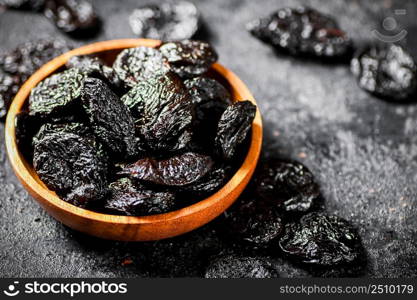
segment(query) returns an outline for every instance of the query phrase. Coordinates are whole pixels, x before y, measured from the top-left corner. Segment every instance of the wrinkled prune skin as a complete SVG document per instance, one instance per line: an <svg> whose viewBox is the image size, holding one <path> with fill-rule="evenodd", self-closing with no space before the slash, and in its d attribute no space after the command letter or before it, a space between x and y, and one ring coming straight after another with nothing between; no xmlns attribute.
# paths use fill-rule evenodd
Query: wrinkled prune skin
<svg viewBox="0 0 417 300"><path fill-rule="evenodd" d="M207 196L212 194L220 189L226 182L228 178L228 168L223 166L214 167L203 177L195 182L188 185L182 186L179 189L179 191L189 193L194 196Z"/></svg>
<svg viewBox="0 0 417 300"><path fill-rule="evenodd" d="M114 182L109 185L110 192L109 197L106 199L104 207L111 212L115 214L119 214L131 216L140 216L164 213L172 210L175 206L175 194L168 192L160 192L151 190L147 188L139 187L132 182L129 178L122 178Z"/></svg>
<svg viewBox="0 0 417 300"><path fill-rule="evenodd" d="M54 23L58 29L66 33L77 35L82 35L95 33L99 29L100 22L94 10L94 8L91 2L87 0L45 0L44 15Z"/></svg>
<svg viewBox="0 0 417 300"><path fill-rule="evenodd" d="M358 52L355 57L351 62L351 68L352 72L356 77L359 86L366 91L380 97L398 101L406 100L417 93L417 69L416 64L411 55L404 50L400 45L375 45L369 46Z"/></svg>
<svg viewBox="0 0 417 300"><path fill-rule="evenodd" d="M279 49L294 55L303 55L326 58L333 58L342 57L348 55L351 50L351 41L333 18L325 15L309 7L302 6L297 8L284 8L280 9L266 17L255 20L247 24L247 29L252 35L265 42Z"/></svg>
<svg viewBox="0 0 417 300"><path fill-rule="evenodd" d="M147 143L148 148L155 151L175 151L183 148L188 144L191 139L192 134L191 129L194 111L192 100L184 85L178 77L173 73L168 73L162 76L157 76L141 82L128 92L122 99L124 103L130 110L135 120L136 125L140 134Z"/></svg>
<svg viewBox="0 0 417 300"><path fill-rule="evenodd" d="M212 159L208 156L195 153L189 152L163 160L158 160L150 158L139 159L136 163L125 166L122 171L119 172L119 175L127 176L132 179L151 183L156 185L171 186L175 187L188 185L201 179L211 170L214 163Z"/></svg>
<svg viewBox="0 0 417 300"><path fill-rule="evenodd" d="M170 42L161 45L159 49L168 61L173 71L183 78L190 78L202 75L207 72L212 65L218 60L218 55L212 46L206 42L194 40L182 40L184 41Z"/></svg>
<svg viewBox="0 0 417 300"><path fill-rule="evenodd" d="M315 181L313 175L308 168L298 162L281 160L269 160L261 165L255 180L256 184L256 188L258 195L272 204L286 212L303 213L312 209L320 196L320 190L318 185Z"/></svg>
<svg viewBox="0 0 417 300"><path fill-rule="evenodd" d="M70 50L71 47L61 40L35 40L24 43L18 46L14 49L0 54L0 68L6 72L20 77L22 83L25 81L36 71L43 65L52 59Z"/></svg>
<svg viewBox="0 0 417 300"><path fill-rule="evenodd" d="M222 115L218 123L217 132L215 139L215 144L216 150L219 156L226 160L232 160L237 152L238 148L244 141L249 132L256 113L256 106L249 101L239 101L229 106Z"/></svg>
<svg viewBox="0 0 417 300"><path fill-rule="evenodd" d="M336 216L329 216L319 213L309 213L301 218L299 222L290 223L285 226L285 234L280 238L279 245L282 251L291 258L302 263L322 266L327 267L342 265L354 262L361 255L360 246L360 238L356 231L347 221Z"/></svg>
<svg viewBox="0 0 417 300"><path fill-rule="evenodd" d="M117 57L113 65L113 69L126 86L127 87L135 87L139 82L147 80L158 75L162 75L168 72L170 68L166 60L158 49L141 46L142 47L131 48L123 50Z"/></svg>
<svg viewBox="0 0 417 300"><path fill-rule="evenodd" d="M128 109L119 98L104 82L96 78L87 78L84 83L84 87L82 91L82 104L88 116L90 125L96 135L103 144L114 156L123 158L134 157L137 153L134 121Z"/></svg>
<svg viewBox="0 0 417 300"><path fill-rule="evenodd" d="M45 1L46 0L0 0L0 7L3 6L10 8L16 9L27 10L39 11L43 8Z"/></svg>
<svg viewBox="0 0 417 300"><path fill-rule="evenodd" d="M44 138L49 135L53 134L64 133L72 133L80 136L85 137L90 134L89 130L87 126L81 123L77 123L73 122L74 123L69 123L59 124L49 123L43 124L37 132L35 136L33 136L32 143L34 146L38 143Z"/></svg>
<svg viewBox="0 0 417 300"><path fill-rule="evenodd" d="M7 114L10 105L14 97L18 91L20 86L20 78L15 75L11 75L4 72L0 69L0 120L4 120Z"/></svg>
<svg viewBox="0 0 417 300"><path fill-rule="evenodd" d="M62 113L65 110L79 101L84 86L84 82L86 78L86 74L77 69L71 69L55 74L41 81L36 87L32 89L29 99L29 111L31 115L36 115L45 117Z"/></svg>
<svg viewBox="0 0 417 300"><path fill-rule="evenodd" d="M160 4L152 4L143 6L138 8L133 11L129 18L129 22L133 32L140 38L147 38L168 41L173 41L189 39L198 31L200 23L200 14L194 4L186 1L178 1L174 2L167 2Z"/></svg>
<svg viewBox="0 0 417 300"><path fill-rule="evenodd" d="M54 191L64 200L74 205L81 207L86 207L89 203L103 198L107 192L107 175L106 162L97 153L97 149L93 146L89 140L78 135L70 133L54 133L47 135L35 145L33 164L36 171L40 178L46 185L50 189Z"/></svg>
<svg viewBox="0 0 417 300"><path fill-rule="evenodd" d="M247 199L242 199L244 202L235 204L231 209L225 212L225 229L228 236L236 240L238 240L256 249L260 249L268 247L271 243L279 238L283 232L284 226L283 220L280 214L275 210L269 208L269 207L258 201L250 201Z"/></svg>
<svg viewBox="0 0 417 300"><path fill-rule="evenodd" d="M207 268L205 274L205 278L278 278L279 276L277 270L273 268L271 264L262 258L252 257L244 257L231 255L220 257L211 262Z"/></svg>

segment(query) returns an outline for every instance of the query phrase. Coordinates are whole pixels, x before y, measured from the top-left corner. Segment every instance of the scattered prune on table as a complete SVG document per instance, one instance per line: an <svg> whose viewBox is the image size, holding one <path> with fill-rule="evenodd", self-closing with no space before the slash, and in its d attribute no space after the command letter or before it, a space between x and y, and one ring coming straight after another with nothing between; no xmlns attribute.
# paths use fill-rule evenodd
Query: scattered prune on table
<svg viewBox="0 0 417 300"><path fill-rule="evenodd" d="M168 73L161 76L156 76L141 82L128 92L122 99L125 105L129 108L135 119L136 125L141 135L147 143L148 148L155 151L175 151L183 148L190 142L192 133L191 128L193 117L193 104L190 96L184 85L178 77L173 73Z"/></svg>
<svg viewBox="0 0 417 300"><path fill-rule="evenodd" d="M163 43L159 49L163 55L167 58L172 70L177 73L180 77L187 78L192 78L204 74L218 59L218 55L212 46L206 42L193 40L183 40L183 41Z"/></svg>
<svg viewBox="0 0 417 300"><path fill-rule="evenodd" d="M275 268L273 268L272 264L266 261L265 259L256 257L250 257L230 255L225 255L227 256L222 256L214 260L207 268L205 274L205 278L278 278L279 274Z"/></svg>
<svg viewBox="0 0 417 300"><path fill-rule="evenodd" d="M57 26L57 28L66 33L78 35L82 36L86 34L91 34L96 32L99 28L100 22L94 10L94 8L91 2L87 0L45 0L44 14L49 19Z"/></svg>
<svg viewBox="0 0 417 300"><path fill-rule="evenodd" d="M115 156L126 157L134 157L137 153L134 121L128 109L118 97L104 82L99 79L93 78L87 78L84 83L84 87L82 91L82 104L89 118L90 125L98 138Z"/></svg>
<svg viewBox="0 0 417 300"><path fill-rule="evenodd" d="M20 78L16 75L10 75L4 72L0 69L0 120L2 120L6 117L8 110L8 109L15 95L19 89L20 85Z"/></svg>
<svg viewBox="0 0 417 300"><path fill-rule="evenodd" d="M98 154L98 150L94 147L88 139L72 133L53 133L47 135L35 145L33 164L36 171L40 178L50 189L54 191L64 200L74 205L81 207L86 207L91 201L95 201L103 198L107 192L107 176L106 161Z"/></svg>
<svg viewBox="0 0 417 300"><path fill-rule="evenodd" d="M164 192L154 191L147 188L137 186L128 178L122 178L114 182L109 185L110 193L109 197L106 199L104 207L112 213L134 216L138 216L163 213L170 211L175 207L175 194L168 192Z"/></svg>
<svg viewBox="0 0 417 300"><path fill-rule="evenodd" d="M29 10L39 11L43 8L45 1L46 0L0 0L0 7L3 6L10 8L16 9Z"/></svg>
<svg viewBox="0 0 417 300"><path fill-rule="evenodd" d="M123 50L117 57L113 65L113 69L119 77L125 84L128 87L134 87L140 82L147 80L158 75L162 75L168 72L170 69L166 59L158 49L141 46L142 47L131 48Z"/></svg>
<svg viewBox="0 0 417 300"><path fill-rule="evenodd" d="M356 77L359 86L366 91L380 97L399 101L406 100L417 92L417 69L416 64L411 55L404 50L400 45L375 45L373 46L368 46L357 53L351 63L351 68L352 72Z"/></svg>
<svg viewBox="0 0 417 300"><path fill-rule="evenodd" d="M41 81L36 87L32 89L29 99L29 111L31 115L47 116L56 115L63 112L80 100L82 90L84 86L84 82L86 78L86 75L77 69L71 69L55 74Z"/></svg>
<svg viewBox="0 0 417 300"><path fill-rule="evenodd" d="M250 130L256 113L256 106L249 101L239 101L229 106L220 118L218 125L217 134L215 138L215 144L216 150L220 157L226 160L230 160L233 159L239 146L242 144Z"/></svg>
<svg viewBox="0 0 417 300"><path fill-rule="evenodd" d="M309 213L301 218L299 222L290 223L285 226L285 234L280 238L279 245L282 251L290 257L299 262L329 267L351 263L357 259L361 253L360 239L355 229L346 221L336 216L329 216L319 213Z"/></svg>
<svg viewBox="0 0 417 300"><path fill-rule="evenodd" d="M259 196L287 212L305 212L310 210L316 204L317 200L320 196L320 192L318 184L314 180L314 176L305 166L298 162L293 161L275 160L269 160L260 166L259 171L255 178L257 192Z"/></svg>
<svg viewBox="0 0 417 300"><path fill-rule="evenodd" d="M277 211L269 208L259 201L251 201L247 199L241 199L242 203L237 203L229 210L225 212L225 227L228 237L241 241L255 248L266 248L283 233L284 225L282 218Z"/></svg>
<svg viewBox="0 0 417 300"><path fill-rule="evenodd" d="M139 7L133 11L129 18L129 22L132 30L138 37L156 39L166 41L172 41L189 39L198 31L200 22L200 14L194 4L186 1L176 1L174 2L165 2L161 4L152 4Z"/></svg>
<svg viewBox="0 0 417 300"><path fill-rule="evenodd" d="M185 186L197 181L205 176L212 169L213 161L209 156L189 152L163 160L158 160L150 158L139 159L137 162L126 166L123 170L119 172L119 175L129 176L132 179L143 181L158 185L171 186Z"/></svg>
<svg viewBox="0 0 417 300"><path fill-rule="evenodd" d="M348 54L351 49L351 41L346 34L332 17L325 15L309 7L302 6L297 8L283 8L276 11L266 17L258 19L248 23L247 28L251 34L259 39L293 55L305 55L319 57L333 58L342 57Z"/></svg>
<svg viewBox="0 0 417 300"><path fill-rule="evenodd" d="M0 67L6 72L20 77L22 83L43 65L52 59L70 50L70 46L62 40L49 40L42 39L38 40L35 40L24 43L9 51L4 51L0 56Z"/></svg>

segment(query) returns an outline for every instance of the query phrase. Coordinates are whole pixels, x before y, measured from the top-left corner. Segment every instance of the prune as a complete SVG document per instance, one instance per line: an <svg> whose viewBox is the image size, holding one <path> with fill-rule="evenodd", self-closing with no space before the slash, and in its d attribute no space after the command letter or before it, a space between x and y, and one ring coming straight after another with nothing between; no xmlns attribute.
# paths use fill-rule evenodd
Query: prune
<svg viewBox="0 0 417 300"><path fill-rule="evenodd" d="M401 46L396 45L380 46L369 46L357 53L351 63L351 68L352 72L356 77L359 86L366 91L380 97L387 98L398 101L405 100L417 92L417 67L411 55L404 50Z"/></svg>
<svg viewBox="0 0 417 300"><path fill-rule="evenodd" d="M252 123L256 113L256 106L249 101L239 101L228 107L221 117L218 124L217 133L215 140L215 144L216 150L220 157L226 160L230 160L234 158L238 148L244 141L251 128Z"/></svg>
<svg viewBox="0 0 417 300"><path fill-rule="evenodd" d="M212 262L210 264L206 270L205 274L205 278L278 278L279 276L277 270L273 268L271 264L262 258L252 257L243 257L232 255L227 256L223 256L216 259Z"/></svg>
<svg viewBox="0 0 417 300"><path fill-rule="evenodd" d="M86 74L76 69L70 69L51 76L45 79L32 89L29 99L29 114L42 116L55 115L61 113L80 99L82 90L84 86L84 82L86 78Z"/></svg>
<svg viewBox="0 0 417 300"><path fill-rule="evenodd" d="M135 163L126 166L119 174L128 176L132 179L143 181L158 185L171 186L185 186L197 181L205 176L211 169L213 165L213 160L208 156L189 152L163 160L158 160L150 158L140 159Z"/></svg>
<svg viewBox="0 0 417 300"><path fill-rule="evenodd" d="M332 58L345 56L351 51L351 41L347 36L345 32L340 29L338 24L334 19L308 7L299 7L297 8L283 8L278 10L267 17L261 18L247 24L247 28L250 33L261 40L293 55L306 55L310 56Z"/></svg>
<svg viewBox="0 0 417 300"><path fill-rule="evenodd" d="M168 73L162 76L157 76L141 82L128 92L122 99L125 104L130 110L136 120L136 126L151 150L160 151L174 151L184 148L191 139L191 126L193 118L193 106L191 98L185 87L179 78L173 73Z"/></svg>
<svg viewBox="0 0 417 300"><path fill-rule="evenodd" d="M43 8L45 0L0 0L0 7L3 6L10 8L16 9L31 10L39 11Z"/></svg>
<svg viewBox="0 0 417 300"><path fill-rule="evenodd" d="M69 50L71 47L61 40L45 40L41 39L27 42L18 46L14 50L6 51L0 55L0 67L6 72L14 75L18 75L23 83L28 78L43 65L52 59Z"/></svg>
<svg viewBox="0 0 417 300"><path fill-rule="evenodd" d="M15 120L15 130L16 142L19 150L23 155L27 161L31 162L33 157L33 151L32 140L33 136L37 133L42 123L40 122L39 118L29 115L29 112L23 111L16 115Z"/></svg>
<svg viewBox="0 0 417 300"><path fill-rule="evenodd" d="M37 132L35 136L34 134L32 141L32 144L35 145L41 141L44 138L49 135L59 133L70 133L85 137L89 134L89 129L84 124L80 123L74 123L69 123L59 124L49 123L43 124Z"/></svg>
<svg viewBox="0 0 417 300"><path fill-rule="evenodd" d="M117 57L113 65L113 69L119 77L125 84L128 87L133 87L142 81L149 79L158 75L162 75L168 72L170 68L167 62L166 58L164 58L160 51L156 49L148 47L139 47L135 48L124 49Z"/></svg>
<svg viewBox="0 0 417 300"><path fill-rule="evenodd" d="M281 238L279 242L279 246L284 253L290 257L302 263L318 265L326 267L331 266L335 266L350 263L356 260L360 255L360 239L355 229L346 221L336 216L329 216L319 213L309 213L301 218L299 222L290 223L285 226L285 233Z"/></svg>
<svg viewBox="0 0 417 300"><path fill-rule="evenodd" d="M101 156L97 155L97 149L93 146L89 140L73 133L53 133L47 135L35 145L34 154L33 165L41 180L45 183L47 187L54 191L64 200L74 205L81 207L86 207L92 201L101 199L107 194L107 174L106 163Z"/></svg>
<svg viewBox="0 0 417 300"><path fill-rule="evenodd" d="M135 156L137 152L134 121L128 109L118 97L110 89L104 82L99 79L93 78L87 78L84 83L84 87L82 91L82 104L89 118L90 125L98 138L115 156L127 157L131 157Z"/></svg>
<svg viewBox="0 0 417 300"><path fill-rule="evenodd" d="M95 33L99 27L100 23L93 6L90 1L84 0L45 0L44 14L49 19L57 26L57 28L66 33L81 35Z"/></svg>
<svg viewBox="0 0 417 300"><path fill-rule="evenodd" d="M172 70L177 73L181 77L186 78L190 78L198 76L208 71L211 66L218 60L218 55L211 45L205 42L193 40L182 40L184 41L170 42L161 45L159 49L163 55L167 58Z"/></svg>
<svg viewBox="0 0 417 300"><path fill-rule="evenodd" d="M284 226L282 218L276 210L270 209L261 202L255 201L251 201L247 199L242 199L244 202L235 204L230 210L226 211L225 228L228 236L241 241L255 248L263 248L267 247L275 240L281 236Z"/></svg>
<svg viewBox="0 0 417 300"><path fill-rule="evenodd" d="M182 186L180 187L179 191L190 193L194 196L204 196L209 195L215 192L219 189L226 183L228 174L228 167L218 166L220 167L214 167L203 177L197 181L192 183L188 185Z"/></svg>
<svg viewBox="0 0 417 300"><path fill-rule="evenodd" d="M305 166L300 163L294 161L270 160L262 164L256 178L256 188L259 196L280 207L287 212L305 212L309 210L315 205L320 193L319 186L314 180L314 176Z"/></svg>
<svg viewBox="0 0 417 300"><path fill-rule="evenodd" d="M2 120L6 117L8 109L15 95L19 89L20 83L20 79L18 76L5 73L0 69L0 120Z"/></svg>
<svg viewBox="0 0 417 300"><path fill-rule="evenodd" d="M138 8L133 11L129 18L129 22L133 32L138 36L142 38L149 38L153 39L174 41L178 40L189 39L198 31L200 22L200 14L194 4L184 1L179 1L175 2L166 2L159 5L155 4L147 5Z"/></svg>
<svg viewBox="0 0 417 300"><path fill-rule="evenodd" d="M175 194L168 192L159 192L141 188L133 184L133 182L128 178L122 178L114 182L109 185L110 194L106 201L104 207L113 213L135 216L164 213L174 208L175 204Z"/></svg>

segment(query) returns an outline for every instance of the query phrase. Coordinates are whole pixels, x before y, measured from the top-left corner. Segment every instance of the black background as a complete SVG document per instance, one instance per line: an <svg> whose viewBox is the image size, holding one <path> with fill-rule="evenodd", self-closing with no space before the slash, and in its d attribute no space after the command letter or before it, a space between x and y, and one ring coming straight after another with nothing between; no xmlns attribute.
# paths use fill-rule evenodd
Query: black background
<svg viewBox="0 0 417 300"><path fill-rule="evenodd" d="M208 26L208 38L220 53L220 62L235 72L248 86L257 100L264 120L264 155L298 159L308 166L320 182L327 210L352 221L359 229L368 257L365 275L380 277L415 277L417 273L417 184L417 104L401 105L384 102L373 97L358 88L346 65L324 65L317 62L296 59L275 53L271 48L250 36L245 29L246 22L284 6L293 6L299 3L308 4L322 11L336 16L342 26L357 42L373 39L372 30L380 27L384 18L393 14L395 8L407 9L407 16L395 16L400 25L408 31L408 37L401 42L406 45L413 55L417 57L417 5L411 1L280 1L200 0L195 2L201 11ZM216 233L212 224L178 238L151 243L124 243L99 240L70 230L47 215L26 192L13 174L5 153L2 133L0 143L0 275L4 277L99 277L201 276L210 255L231 249ZM15 11L0 11L0 47L8 49L30 39L56 37L68 39L40 14ZM147 1L100 1L94 1L98 12L104 21L102 32L93 39L75 42L80 44L101 40L134 37L128 24L128 16L134 7ZM270 258L283 277L299 277L312 276L307 271L293 265L271 253Z"/></svg>

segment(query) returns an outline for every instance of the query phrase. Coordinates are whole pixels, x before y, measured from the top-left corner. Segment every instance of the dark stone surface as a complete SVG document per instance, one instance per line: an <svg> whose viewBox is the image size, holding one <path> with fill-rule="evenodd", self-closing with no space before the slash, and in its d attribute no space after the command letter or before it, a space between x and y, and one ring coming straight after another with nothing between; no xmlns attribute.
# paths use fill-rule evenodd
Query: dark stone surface
<svg viewBox="0 0 417 300"><path fill-rule="evenodd" d="M384 16L393 14L394 8L407 8L407 16L396 16L397 21L409 31L405 44L417 55L417 6L414 1L364 1L246 1L195 1L201 10L209 29L209 38L219 52L221 63L234 70L249 87L257 99L262 112L265 126L265 155L297 159L304 163L313 171L321 185L327 210L351 221L359 228L368 257L366 275L380 277L415 277L417 273L417 170L417 104L396 105L381 101L359 90L346 65L325 65L277 54L270 48L250 36L244 28L246 22L282 6L304 3L337 16L341 24L356 41L372 39L371 29L380 27ZM68 229L46 214L26 192L14 176L5 154L3 138L1 133L0 149L0 276L87 277L201 276L210 256L228 249L215 233L213 224L178 238L151 243L133 243L111 242L92 238ZM30 38L64 36L43 15L3 10L0 14L0 47L10 48ZM96 1L99 14L105 18L103 30L96 38L78 43L119 38L133 37L126 19L137 1L101 1ZM294 266L280 258L271 258L283 277L312 276L307 271Z"/></svg>

